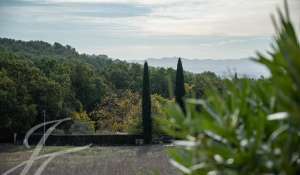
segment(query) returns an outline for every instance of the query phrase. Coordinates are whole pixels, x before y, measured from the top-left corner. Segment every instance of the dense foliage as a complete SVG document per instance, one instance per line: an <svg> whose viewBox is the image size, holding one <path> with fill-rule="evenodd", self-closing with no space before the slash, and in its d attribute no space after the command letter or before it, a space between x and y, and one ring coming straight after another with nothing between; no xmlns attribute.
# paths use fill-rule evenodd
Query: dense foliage
<svg viewBox="0 0 300 175"><path fill-rule="evenodd" d="M94 127L88 127L96 130L112 132L141 132L137 125L142 117L140 107L142 101L136 99L141 97L143 78L143 70L142 65L117 60L113 60L104 55L93 55L79 54L75 49L70 46L64 46L58 43L51 44L41 41L28 41L28 42L4 38L0 38L0 101L1 107L0 130L4 130L10 132L24 132L29 128L35 124L43 121L43 111L46 111L46 120L50 120L72 116L80 116L86 114L89 119L85 117L74 117L78 120L82 120L84 124L88 119L94 123ZM152 94L156 94L160 98L172 99L173 97L169 89L169 84L175 85L176 70L170 68L166 69L149 67L151 84L150 87ZM185 72L185 85L189 97L196 95L203 96L207 87L206 83L213 84L221 90L223 86L223 81L213 73L194 74ZM64 129L68 129L71 125L66 125Z"/></svg>
<svg viewBox="0 0 300 175"><path fill-rule="evenodd" d="M169 106L165 111L167 116L166 120L160 121L165 125L168 132L178 138L184 139L186 141L177 141L178 147L170 150L171 159L172 164L186 174L279 174L288 175L300 173L300 132L299 128L300 120L300 46L293 26L290 21L288 10L286 8L286 15L279 12L280 22L279 26L275 23L277 33L273 50L270 52L269 57L259 54L257 61L266 66L270 71L272 75L270 79L266 80L251 81L237 78L226 83L226 90L221 93L215 90L210 91L205 99L190 99L186 101L187 111L185 116L179 106L174 104ZM197 105L201 106L202 110L196 110Z"/></svg>

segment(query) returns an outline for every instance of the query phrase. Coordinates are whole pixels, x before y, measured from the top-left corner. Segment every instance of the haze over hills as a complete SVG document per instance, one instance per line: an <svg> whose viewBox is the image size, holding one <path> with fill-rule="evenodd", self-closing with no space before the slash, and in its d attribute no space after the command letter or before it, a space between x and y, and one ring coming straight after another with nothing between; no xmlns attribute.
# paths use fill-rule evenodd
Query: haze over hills
<svg viewBox="0 0 300 175"><path fill-rule="evenodd" d="M245 76L253 78L258 78L261 76L269 76L268 70L263 66L251 60L246 58L242 59L201 59L203 60L197 59L190 59L182 58L183 66L185 70L195 73L199 73L203 72L208 71L214 72L220 76L231 76L236 72L240 76ZM147 61L150 66L159 67L169 68L170 67L176 69L177 61L178 58L174 57L169 57L165 58L159 58L161 59L151 58L147 59ZM144 60L131 60L128 62L133 62L143 64Z"/></svg>

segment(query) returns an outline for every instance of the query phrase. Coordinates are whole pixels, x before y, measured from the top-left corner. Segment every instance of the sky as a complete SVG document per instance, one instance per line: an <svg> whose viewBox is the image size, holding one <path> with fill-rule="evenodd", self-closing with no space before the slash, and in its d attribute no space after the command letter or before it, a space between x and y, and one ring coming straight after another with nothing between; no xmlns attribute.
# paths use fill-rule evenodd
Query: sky
<svg viewBox="0 0 300 175"><path fill-rule="evenodd" d="M284 0L0 0L0 37L11 38L21 40L43 40L51 43L56 42L73 46L81 53L96 54L105 54L112 58L123 59L139 59L169 57L173 56L194 59L236 59L254 56L256 51L264 52L270 45L274 31L270 16L276 12L276 7L282 7ZM289 0L291 16L298 32L300 31L300 0Z"/></svg>

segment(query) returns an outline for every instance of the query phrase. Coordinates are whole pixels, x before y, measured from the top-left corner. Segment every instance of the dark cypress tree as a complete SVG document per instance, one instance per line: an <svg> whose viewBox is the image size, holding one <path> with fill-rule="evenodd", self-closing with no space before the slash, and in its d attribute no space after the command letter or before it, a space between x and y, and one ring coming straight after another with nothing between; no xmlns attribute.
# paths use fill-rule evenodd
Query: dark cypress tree
<svg viewBox="0 0 300 175"><path fill-rule="evenodd" d="M142 111L143 123L143 127L144 143L147 144L151 144L152 140L152 125L151 110L151 106L150 87L149 78L148 65L146 61L144 65L143 85L143 89L142 104Z"/></svg>
<svg viewBox="0 0 300 175"><path fill-rule="evenodd" d="M237 72L235 72L234 77L235 82L237 79L238 81L238 76Z"/></svg>
<svg viewBox="0 0 300 175"><path fill-rule="evenodd" d="M179 57L177 65L176 80L175 95L175 99L178 104L181 108L184 113L185 113L186 110L185 109L184 99L183 99L185 95L184 78L182 63L180 58Z"/></svg>

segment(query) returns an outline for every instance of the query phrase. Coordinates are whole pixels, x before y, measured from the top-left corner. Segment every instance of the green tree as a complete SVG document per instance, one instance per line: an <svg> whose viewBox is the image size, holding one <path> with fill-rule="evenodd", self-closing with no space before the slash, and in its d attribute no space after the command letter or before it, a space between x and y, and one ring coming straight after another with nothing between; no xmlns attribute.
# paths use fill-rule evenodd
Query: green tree
<svg viewBox="0 0 300 175"><path fill-rule="evenodd" d="M212 89L215 89L221 92L222 91L224 86L223 84L224 80L221 80L215 73L211 72L202 72L204 73L196 74L194 75L191 82L188 82L192 85L191 92L189 92L193 94L187 94L188 97L195 97L199 99L200 98L205 98L205 93Z"/></svg>
<svg viewBox="0 0 300 175"><path fill-rule="evenodd" d="M145 144L150 144L152 141L152 125L151 110L151 106L150 87L149 76L148 65L146 61L144 65L143 87L142 106L143 127L144 140Z"/></svg>
<svg viewBox="0 0 300 175"><path fill-rule="evenodd" d="M76 64L71 75L72 87L76 95L76 98L79 99L83 106L85 110L90 111L98 104L100 103L101 97L102 96L101 89L101 81L95 74L95 72L92 67L88 64L78 64L80 63Z"/></svg>
<svg viewBox="0 0 300 175"><path fill-rule="evenodd" d="M185 95L184 77L184 74L181 60L179 57L177 65L176 79L175 94L175 99L177 103L181 108L183 112L185 112L185 108L184 99L183 99Z"/></svg>
<svg viewBox="0 0 300 175"><path fill-rule="evenodd" d="M1 107L1 115L5 122L0 124L3 127L15 132L24 132L37 122L42 121L41 116L42 110L46 110L49 117L48 120L55 119L61 116L62 109L63 97L60 85L44 76L41 71L34 66L31 62L21 57L16 57L13 55L2 53L0 56L0 63L1 77L0 81Z"/></svg>
<svg viewBox="0 0 300 175"><path fill-rule="evenodd" d="M33 102L33 100L24 86L18 88L17 82L9 78L5 70L0 70L0 107L1 105L0 112L0 130L7 134L15 132L22 132L30 128L34 121L37 114L36 106Z"/></svg>

